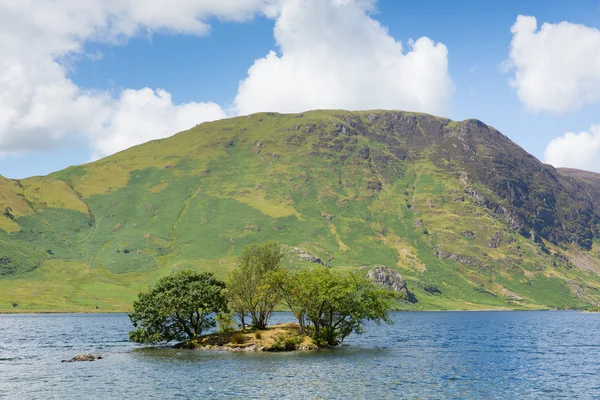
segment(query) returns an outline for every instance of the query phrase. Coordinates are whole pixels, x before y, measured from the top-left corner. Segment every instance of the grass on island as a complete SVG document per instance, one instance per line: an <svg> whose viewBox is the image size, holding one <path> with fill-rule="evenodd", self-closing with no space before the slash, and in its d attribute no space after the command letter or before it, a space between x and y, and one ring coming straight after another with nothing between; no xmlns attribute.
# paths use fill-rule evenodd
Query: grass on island
<svg viewBox="0 0 600 400"><path fill-rule="evenodd" d="M282 351L305 350L314 350L318 348L313 342L311 338L300 331L300 326L296 323L286 323L271 326L264 330L224 332L213 333L205 335L177 344L176 348L193 349L219 349L235 351Z"/></svg>

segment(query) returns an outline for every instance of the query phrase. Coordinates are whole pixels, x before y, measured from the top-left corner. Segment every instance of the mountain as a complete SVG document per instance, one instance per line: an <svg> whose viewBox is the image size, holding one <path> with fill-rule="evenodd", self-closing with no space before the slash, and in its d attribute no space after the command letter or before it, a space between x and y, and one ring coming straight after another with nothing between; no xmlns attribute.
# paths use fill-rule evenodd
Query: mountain
<svg viewBox="0 0 600 400"><path fill-rule="evenodd" d="M576 169L570 168L558 168L559 173L565 176L574 178L588 183L593 187L600 188L600 173L598 173Z"/></svg>
<svg viewBox="0 0 600 400"><path fill-rule="evenodd" d="M225 279L244 245L271 240L281 242L286 248L285 265L293 269L321 263L341 271L387 265L401 274L416 302L400 306L411 309L544 308L581 308L600 304L600 253L599 249L600 181L597 174L556 169L537 160L499 132L477 120L454 121L418 113L383 111L314 111L292 115L263 113L202 124L163 140L151 141L90 164L68 168L48 176L18 180L0 179L0 310L126 310L137 293L174 269L188 268L210 270Z"/></svg>

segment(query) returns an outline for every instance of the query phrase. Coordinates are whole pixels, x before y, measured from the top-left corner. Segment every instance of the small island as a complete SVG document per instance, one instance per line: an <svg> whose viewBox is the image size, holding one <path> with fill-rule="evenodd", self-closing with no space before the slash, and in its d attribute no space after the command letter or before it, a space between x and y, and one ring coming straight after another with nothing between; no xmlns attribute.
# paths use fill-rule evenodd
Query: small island
<svg viewBox="0 0 600 400"><path fill-rule="evenodd" d="M133 342L154 344L177 341L176 349L208 349L238 351L279 351L312 350L339 345L349 334L362 334L364 322L369 321L392 323L388 316L390 300L398 298L399 294L379 286L359 272L343 274L334 272L324 266L291 271L280 266L284 254L278 243L267 243L263 245L250 245L244 249L226 284L211 273L183 270L160 279L150 291L140 293L129 316L135 329L128 334ZM269 326L268 323L276 306L282 306L292 312L298 322Z"/></svg>
<svg viewBox="0 0 600 400"><path fill-rule="evenodd" d="M315 350L319 348L308 335L304 334L297 323L286 323L270 326L263 330L250 331L218 332L187 340L176 345L175 348L188 349L201 349L220 350L244 352L245 351L269 351L274 352L283 351L306 350Z"/></svg>

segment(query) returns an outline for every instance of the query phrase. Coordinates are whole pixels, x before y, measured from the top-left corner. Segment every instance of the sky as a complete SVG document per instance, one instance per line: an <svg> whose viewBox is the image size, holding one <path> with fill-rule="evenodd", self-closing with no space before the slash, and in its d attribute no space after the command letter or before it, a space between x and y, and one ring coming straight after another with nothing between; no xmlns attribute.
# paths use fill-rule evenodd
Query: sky
<svg viewBox="0 0 600 400"><path fill-rule="evenodd" d="M494 127L542 161L557 166L600 171L600 0L513 0L495 1L469 0L105 0L0 0L0 175L17 179L51 172L104 157L149 140L166 137L202 122L263 111L300 112L312 109L390 109L425 112L458 120L477 118Z"/></svg>

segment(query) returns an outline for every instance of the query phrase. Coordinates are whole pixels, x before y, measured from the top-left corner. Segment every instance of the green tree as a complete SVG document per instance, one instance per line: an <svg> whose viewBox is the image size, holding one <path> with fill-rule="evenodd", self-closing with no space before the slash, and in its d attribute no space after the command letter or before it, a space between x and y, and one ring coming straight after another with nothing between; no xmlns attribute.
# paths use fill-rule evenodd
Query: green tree
<svg viewBox="0 0 600 400"><path fill-rule="evenodd" d="M283 257L283 253L280 245L276 243L268 243L261 245L254 244L245 247L238 261L238 265L231 274L228 289L229 305L240 320L243 329L245 329L245 316L250 315L252 326L256 329L265 329L274 308L279 302L278 292L270 284L267 278L270 274L280 269L280 264Z"/></svg>
<svg viewBox="0 0 600 400"><path fill-rule="evenodd" d="M233 312L227 312L225 313L221 313L215 316L215 320L219 326L219 331L223 333L230 333L235 331L235 322L233 318Z"/></svg>
<svg viewBox="0 0 600 400"><path fill-rule="evenodd" d="M313 338L318 344L331 346L339 344L351 333L363 334L363 322L370 320L379 323L383 321L390 323L387 312L390 307L389 300L395 297L394 293L374 285L363 276L355 273L349 274L334 273L326 267L318 267L311 270L305 270L295 273L284 270L279 271L271 275L272 286L276 288L283 300L296 317L303 332Z"/></svg>
<svg viewBox="0 0 600 400"><path fill-rule="evenodd" d="M204 331L217 325L213 315L228 312L225 288L225 283L217 279L210 273L200 273L188 270L184 270L160 279L150 291L140 293L133 305L134 310L128 316L136 329L128 333L130 340L139 343L155 343L189 339L197 337Z"/></svg>

